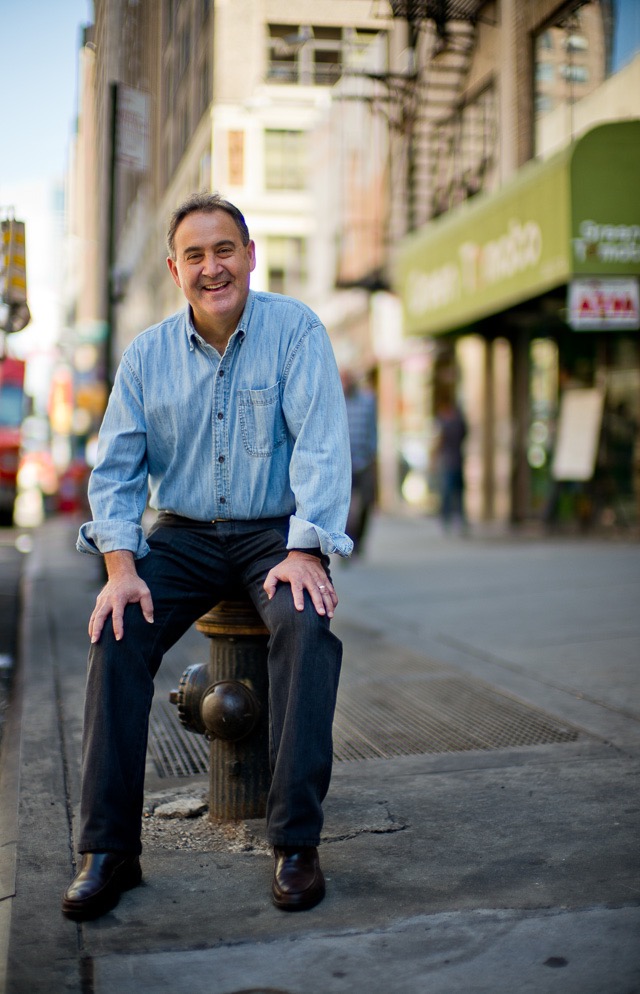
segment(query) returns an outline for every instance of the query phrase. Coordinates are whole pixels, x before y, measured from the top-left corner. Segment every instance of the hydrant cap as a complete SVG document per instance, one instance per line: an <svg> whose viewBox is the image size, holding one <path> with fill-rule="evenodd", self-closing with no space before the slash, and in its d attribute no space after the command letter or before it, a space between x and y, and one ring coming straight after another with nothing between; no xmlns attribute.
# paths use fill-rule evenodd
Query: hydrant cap
<svg viewBox="0 0 640 994"><path fill-rule="evenodd" d="M237 741L249 735L255 727L259 719L260 707L255 694L244 684L235 680L225 680L213 684L206 690L201 707L202 720L208 732L216 738L229 741Z"/></svg>

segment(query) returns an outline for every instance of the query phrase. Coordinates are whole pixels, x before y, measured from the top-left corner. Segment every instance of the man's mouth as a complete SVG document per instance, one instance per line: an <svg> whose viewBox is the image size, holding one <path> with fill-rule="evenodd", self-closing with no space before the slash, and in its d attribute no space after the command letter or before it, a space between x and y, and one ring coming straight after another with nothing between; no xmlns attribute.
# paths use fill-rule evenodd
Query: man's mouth
<svg viewBox="0 0 640 994"><path fill-rule="evenodd" d="M201 285L201 289L207 292L217 293L226 288L230 284L231 280L224 280L218 282L205 284Z"/></svg>

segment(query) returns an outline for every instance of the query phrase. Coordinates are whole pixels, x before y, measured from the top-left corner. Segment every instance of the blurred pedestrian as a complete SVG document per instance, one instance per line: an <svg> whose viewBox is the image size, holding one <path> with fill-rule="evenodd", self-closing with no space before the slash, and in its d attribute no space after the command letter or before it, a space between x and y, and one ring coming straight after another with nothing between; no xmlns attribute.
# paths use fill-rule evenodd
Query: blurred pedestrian
<svg viewBox="0 0 640 994"><path fill-rule="evenodd" d="M351 543L344 531L349 501L349 441L343 393L328 336L318 317L298 300L249 290L256 250L241 212L216 194L197 194L173 213L168 233L169 271L187 300L185 309L141 333L123 353L103 423L89 493L93 520L81 526L78 549L104 556L108 575L89 622L91 643L85 708L79 836L80 869L63 898L63 913L75 920L95 918L114 907L122 891L140 883L141 822L148 725L154 678L165 652L208 610L243 585L269 631L269 706L272 779L267 808L267 838L274 848L272 899L278 908L295 911L312 907L324 898L325 886L317 852L332 764L332 726L343 647L329 627L338 601L328 570L330 554L349 555ZM150 505L161 512L147 536L140 525L149 492Z"/></svg>
<svg viewBox="0 0 640 994"><path fill-rule="evenodd" d="M340 373L346 404L351 454L351 498L346 530L347 534L354 543L353 556L362 552L371 512L376 498L377 419L376 400L373 391L360 385L352 371L344 369Z"/></svg>
<svg viewBox="0 0 640 994"><path fill-rule="evenodd" d="M461 409L450 397L445 397L436 409L436 438L432 454L434 459L439 486L440 498L440 515L443 526L448 531L456 521L462 531L466 531L467 522L464 504L465 487L464 474L464 442L467 435L467 424Z"/></svg>

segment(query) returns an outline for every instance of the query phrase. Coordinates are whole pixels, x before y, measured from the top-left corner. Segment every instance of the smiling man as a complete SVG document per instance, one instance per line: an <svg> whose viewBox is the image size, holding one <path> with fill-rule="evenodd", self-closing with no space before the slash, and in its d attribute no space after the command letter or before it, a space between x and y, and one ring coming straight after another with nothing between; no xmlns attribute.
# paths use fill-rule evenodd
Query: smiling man
<svg viewBox="0 0 640 994"><path fill-rule="evenodd" d="M207 342L222 353L243 311L247 298L250 274L255 269L255 245L248 237L248 231L241 231L233 216L221 210L210 213L189 213L170 234L170 256L167 261L172 277L190 304L194 327Z"/></svg>
<svg viewBox="0 0 640 994"><path fill-rule="evenodd" d="M187 300L186 309L141 333L124 352L100 433L98 459L88 487L93 519L80 528L78 549L104 556L108 577L89 621L90 650L84 724L79 851L82 855L79 871L63 896L63 913L74 920L92 919L115 907L121 892L141 882L140 835L148 722L155 676L165 652L202 616L239 584L244 586L269 630L270 731L272 780L267 809L267 836L274 848L273 903L282 910L305 910L321 901L326 890L317 852L332 764L332 726L343 646L329 628L338 600L328 570L330 553L349 556L352 544L344 532L350 496L349 439L341 384L327 334L316 314L294 298L250 291L250 275L255 267L255 248L240 210L216 194L197 194L173 212L168 231L168 269ZM140 525L147 502L160 513L147 536Z"/></svg>

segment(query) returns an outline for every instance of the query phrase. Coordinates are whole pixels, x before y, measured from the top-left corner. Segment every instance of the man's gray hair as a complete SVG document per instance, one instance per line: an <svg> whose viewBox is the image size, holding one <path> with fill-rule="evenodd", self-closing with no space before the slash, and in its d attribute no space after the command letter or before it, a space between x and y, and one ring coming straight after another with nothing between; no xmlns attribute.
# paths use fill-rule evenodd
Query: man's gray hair
<svg viewBox="0 0 640 994"><path fill-rule="evenodd" d="M213 213L217 211L223 211L231 216L239 231L243 245L247 245L250 240L249 230L243 214L237 207L226 200L219 193L194 193L174 210L170 218L167 234L167 245L170 257L175 260L175 236L177 228L186 217L193 213Z"/></svg>

